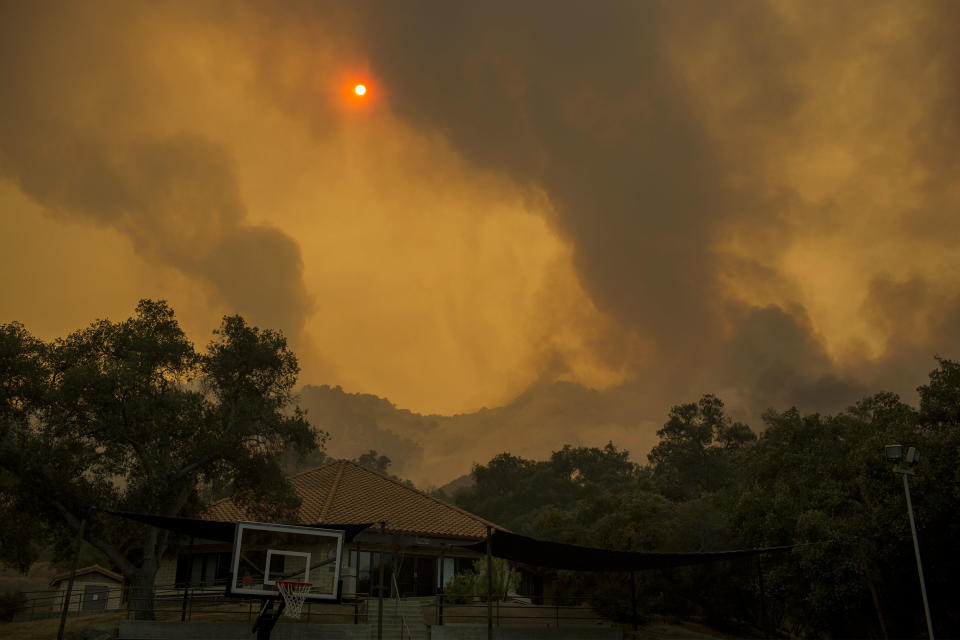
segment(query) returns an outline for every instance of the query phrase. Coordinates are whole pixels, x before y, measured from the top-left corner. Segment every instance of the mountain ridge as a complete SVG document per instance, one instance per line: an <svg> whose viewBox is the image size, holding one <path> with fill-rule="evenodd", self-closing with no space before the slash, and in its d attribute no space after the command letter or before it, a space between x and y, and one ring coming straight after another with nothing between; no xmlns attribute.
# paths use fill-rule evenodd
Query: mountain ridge
<svg viewBox="0 0 960 640"><path fill-rule="evenodd" d="M372 449L391 458L391 472L427 488L442 485L470 472L473 465L486 463L490 458L505 451L517 456L542 458L566 444L578 446L602 446L609 441L632 452L634 459L642 459L656 442L655 430L660 426L643 418L635 396L621 389L596 390L573 381L536 382L502 406L451 415L423 414L398 407L388 399L373 394L348 392L338 385L305 385L299 392L300 405L313 425L330 433L327 450L330 456L354 458Z"/></svg>

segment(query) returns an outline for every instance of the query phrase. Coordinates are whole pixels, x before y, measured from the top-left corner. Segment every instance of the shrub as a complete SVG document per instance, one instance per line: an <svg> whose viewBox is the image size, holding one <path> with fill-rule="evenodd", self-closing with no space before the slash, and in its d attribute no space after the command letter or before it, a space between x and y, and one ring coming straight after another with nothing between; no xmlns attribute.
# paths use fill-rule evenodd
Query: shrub
<svg viewBox="0 0 960 640"><path fill-rule="evenodd" d="M479 559L474 562L473 572L455 574L445 585L444 592L449 602L457 604L462 603L475 596L485 599L488 591L487 578L487 563L485 559ZM493 595L495 600L504 600L508 592L517 588L521 580L520 575L514 572L507 561L499 558L494 558L492 563L493 569Z"/></svg>

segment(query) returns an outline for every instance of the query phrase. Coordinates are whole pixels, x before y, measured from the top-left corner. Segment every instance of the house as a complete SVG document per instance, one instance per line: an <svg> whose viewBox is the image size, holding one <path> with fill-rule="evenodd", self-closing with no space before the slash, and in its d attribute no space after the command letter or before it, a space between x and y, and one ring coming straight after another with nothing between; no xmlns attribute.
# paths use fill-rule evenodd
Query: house
<svg viewBox="0 0 960 640"><path fill-rule="evenodd" d="M93 565L77 570L75 577L69 605L69 611L91 613L121 608L123 589L123 576L97 565ZM54 576L49 584L55 595L51 600L51 611L62 611L71 573L65 572Z"/></svg>
<svg viewBox="0 0 960 640"><path fill-rule="evenodd" d="M357 535L344 552L341 595L346 598L378 595L381 547L383 551L385 594L398 592L401 597L435 595L455 573L470 571L481 554L463 547L486 539L487 529L506 531L502 527L377 471L351 461L337 460L292 476L290 482L301 501L296 525L339 525L376 524ZM189 581L192 586L223 585L229 578L230 544L200 542L194 544L192 554L185 548L175 564L171 561L162 564L157 581L158 586L181 585ZM229 497L209 505L205 518L210 520L232 522L254 519ZM380 530L379 522L385 522L384 535ZM531 582L530 576L525 576L524 585Z"/></svg>

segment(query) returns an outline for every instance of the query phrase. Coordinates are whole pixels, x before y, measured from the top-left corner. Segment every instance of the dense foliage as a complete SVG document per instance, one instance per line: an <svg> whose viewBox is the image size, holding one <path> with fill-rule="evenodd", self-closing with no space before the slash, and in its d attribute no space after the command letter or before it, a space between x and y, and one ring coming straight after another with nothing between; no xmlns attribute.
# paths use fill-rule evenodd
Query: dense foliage
<svg viewBox="0 0 960 640"><path fill-rule="evenodd" d="M798 544L791 552L749 560L636 574L637 596L643 612L698 619L735 632L847 637L907 637L924 635L925 625L902 480L884 458L884 445L894 443L917 447L923 456L910 483L932 614L938 636L960 635L960 615L952 600L951 578L960 570L960 555L954 550L960 535L960 364L940 359L927 384L919 387L919 408L911 407L894 394L878 392L837 415L804 415L795 409L767 412L760 436L746 425L729 420L720 399L712 395L672 408L645 466L631 462L628 453L611 444L599 449L567 446L541 462L504 453L473 469L475 485L456 494L457 504L517 532L544 539L608 548L653 551L705 551ZM560 572L551 577L559 595L589 594L595 605L611 615L627 620L630 610L629 575Z"/></svg>
<svg viewBox="0 0 960 640"><path fill-rule="evenodd" d="M166 303L143 300L132 318L119 322L101 320L62 339L46 343L34 338L19 324L0 325L0 561L26 568L44 545L69 554L81 530L86 541L108 557L132 587L131 600L139 616L151 617L153 584L159 561L172 543L168 532L123 522L103 510L110 509L174 516L193 514L202 505L201 490L224 487L266 518L281 518L297 509L299 501L282 474L281 454L291 448L306 454L323 443L300 410L292 406L292 391L300 367L281 334L248 326L240 316L226 317L203 354L194 350Z"/></svg>

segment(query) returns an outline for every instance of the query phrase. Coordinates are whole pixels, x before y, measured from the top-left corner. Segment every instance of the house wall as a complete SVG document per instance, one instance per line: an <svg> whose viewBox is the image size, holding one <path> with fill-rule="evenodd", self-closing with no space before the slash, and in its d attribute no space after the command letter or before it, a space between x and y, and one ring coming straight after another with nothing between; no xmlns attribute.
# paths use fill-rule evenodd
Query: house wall
<svg viewBox="0 0 960 640"><path fill-rule="evenodd" d="M441 581L439 558L444 557L443 583L452 576L455 568L460 571L472 566L473 562L483 556L474 552L443 546L438 542L432 546L429 538L418 537L415 544L406 545L390 544L388 535L388 542L385 546L388 569L385 573L385 591L390 592L392 583L389 569L395 565L400 567L401 574L399 581L403 596L421 595L434 595ZM344 597L364 596L375 594L379 579L379 571L376 564L381 548L379 541L365 540L347 545L344 550L343 568L341 572ZM362 561L356 566L360 557L367 553L374 555L368 557L369 567ZM419 575L414 579L410 574L415 569ZM430 575L420 576L420 571L428 571ZM408 592L415 587L416 593Z"/></svg>
<svg viewBox="0 0 960 640"><path fill-rule="evenodd" d="M160 561L158 570L154 582L155 588L170 588L174 586L176 577L177 562L177 558L175 557L165 557Z"/></svg>
<svg viewBox="0 0 960 640"><path fill-rule="evenodd" d="M68 609L72 612L82 611L85 591L85 586L92 585L106 588L107 592L105 596L98 595L98 601L102 596L107 598L106 610L113 610L122 608L122 585L100 574L89 574L75 578ZM51 611L62 611L68 586L70 580L62 580L54 592L56 597L51 598Z"/></svg>
<svg viewBox="0 0 960 640"><path fill-rule="evenodd" d="M417 595L433 595L441 579L439 572L439 559L442 555L445 560L442 581L446 582L455 572L465 570L483 555L452 547L450 541L442 539L438 540L422 537L401 538L389 534L385 548L389 567L395 561L401 565L401 571L409 572L413 564L418 562L417 571L428 570L433 576L417 576ZM378 534L368 535L364 538L344 546L341 570L342 597L349 598L368 595L371 591L375 591L379 576L377 571L370 571L369 567L364 574L357 568L358 557L354 552L358 551L378 555L381 547ZM170 555L161 560L154 584L157 589L171 589L177 582L177 556ZM222 545L210 545L202 546L198 544L194 550L195 554L222 552L226 547ZM201 588L195 570L190 589L195 590ZM223 591L222 582L215 586L209 586L210 590ZM385 588L389 590L391 586L390 574L387 572ZM182 547L179 554L188 555L187 547ZM358 594L358 584L363 584L362 592ZM409 590L412 585L406 584L402 589ZM403 592L405 596L414 594Z"/></svg>

